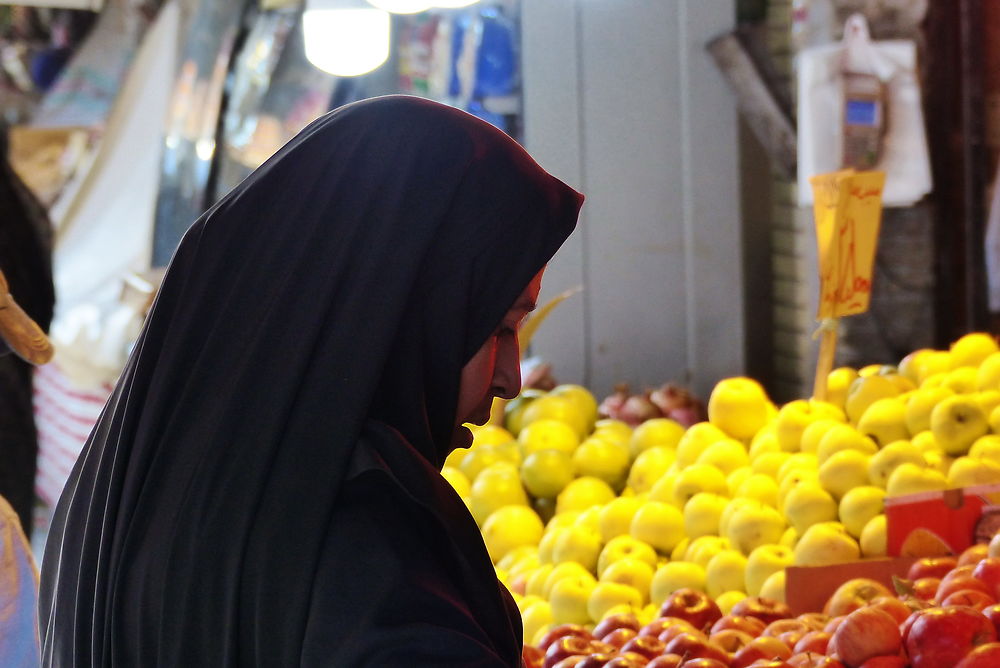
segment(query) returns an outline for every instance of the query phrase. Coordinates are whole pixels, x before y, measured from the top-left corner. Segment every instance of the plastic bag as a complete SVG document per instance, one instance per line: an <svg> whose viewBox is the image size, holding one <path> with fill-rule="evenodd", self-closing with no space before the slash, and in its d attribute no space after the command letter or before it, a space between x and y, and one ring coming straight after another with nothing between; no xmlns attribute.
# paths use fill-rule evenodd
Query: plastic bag
<svg viewBox="0 0 1000 668"><path fill-rule="evenodd" d="M877 123L881 132L877 157L868 168L887 172L883 200L885 206L910 206L919 200L932 189L931 171L916 64L916 44L910 40L872 41L864 17L856 13L847 20L843 43L806 49L798 56L798 197L800 206L812 205L813 195L808 179L812 176L836 171L845 166L845 112L851 115L846 120ZM863 99L854 106L847 95L847 81L853 75L881 82L883 105L867 108Z"/></svg>

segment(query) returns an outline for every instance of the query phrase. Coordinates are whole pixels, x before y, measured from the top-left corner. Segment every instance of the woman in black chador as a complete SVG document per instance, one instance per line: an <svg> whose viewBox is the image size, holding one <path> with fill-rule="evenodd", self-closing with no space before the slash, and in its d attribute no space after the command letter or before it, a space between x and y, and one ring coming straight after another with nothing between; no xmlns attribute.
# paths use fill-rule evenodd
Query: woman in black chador
<svg viewBox="0 0 1000 668"><path fill-rule="evenodd" d="M438 470L452 448L468 446L471 436L461 423L485 421L493 396L513 396L518 390L517 326L535 301L542 269L574 227L583 197L544 171L507 135L466 113L417 98L391 96L350 104L314 122L192 226L178 248L128 366L76 465L59 503L43 559L40 610L44 666L518 666L521 652L519 613L494 572L476 523Z"/></svg>

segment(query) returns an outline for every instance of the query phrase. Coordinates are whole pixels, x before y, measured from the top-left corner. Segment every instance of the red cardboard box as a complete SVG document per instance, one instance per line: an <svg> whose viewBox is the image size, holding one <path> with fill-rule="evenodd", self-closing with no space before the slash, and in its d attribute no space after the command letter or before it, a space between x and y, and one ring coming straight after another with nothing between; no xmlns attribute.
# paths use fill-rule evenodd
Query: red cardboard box
<svg viewBox="0 0 1000 668"><path fill-rule="evenodd" d="M886 498L885 509L887 520L887 547L889 556L943 556L949 554L959 554L976 542L976 531L985 507L1000 504L1000 484L930 492Z"/></svg>
<svg viewBox="0 0 1000 668"><path fill-rule="evenodd" d="M794 566L786 568L786 601L794 615L810 612L822 612L827 601L840 586L851 579L860 578L867 578L878 581L894 592L893 577L905 578L910 567L917 559L912 557L902 558L882 558L868 559L825 566L807 567Z"/></svg>

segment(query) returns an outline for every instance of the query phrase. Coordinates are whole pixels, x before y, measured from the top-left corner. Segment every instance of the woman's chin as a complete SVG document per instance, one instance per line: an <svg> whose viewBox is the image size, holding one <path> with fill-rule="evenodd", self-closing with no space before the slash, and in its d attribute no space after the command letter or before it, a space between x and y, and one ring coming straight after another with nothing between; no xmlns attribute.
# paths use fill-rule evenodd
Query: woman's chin
<svg viewBox="0 0 1000 668"><path fill-rule="evenodd" d="M473 434L469 427L463 424L456 427L453 433L451 441L451 450L462 449L467 449L472 445L473 439Z"/></svg>

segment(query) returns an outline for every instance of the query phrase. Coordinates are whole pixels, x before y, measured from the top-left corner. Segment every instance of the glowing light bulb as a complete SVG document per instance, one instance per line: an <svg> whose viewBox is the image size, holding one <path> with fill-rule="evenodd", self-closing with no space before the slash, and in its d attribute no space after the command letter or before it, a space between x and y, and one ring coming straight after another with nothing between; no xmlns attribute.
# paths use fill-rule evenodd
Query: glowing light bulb
<svg viewBox="0 0 1000 668"><path fill-rule="evenodd" d="M401 14L411 14L425 11L431 7L432 3L428 0L367 0L368 3L376 8L392 13Z"/></svg>
<svg viewBox="0 0 1000 668"><path fill-rule="evenodd" d="M390 18L388 12L373 8L326 8L327 3L309 3L303 15L303 31L306 57L314 66L333 75L345 77L362 75L379 67L388 59L390 46Z"/></svg>
<svg viewBox="0 0 1000 668"><path fill-rule="evenodd" d="M434 0L433 6L441 8L459 8L466 7L479 2L479 0Z"/></svg>

